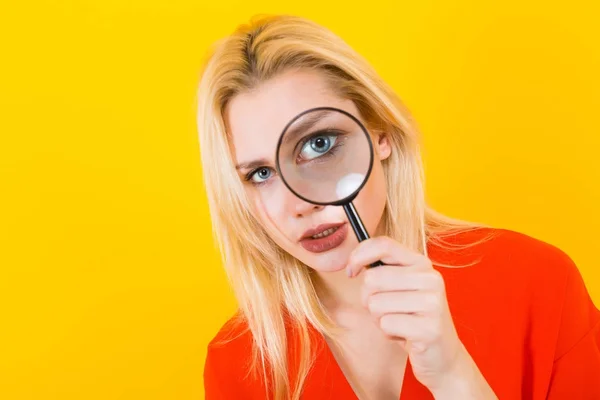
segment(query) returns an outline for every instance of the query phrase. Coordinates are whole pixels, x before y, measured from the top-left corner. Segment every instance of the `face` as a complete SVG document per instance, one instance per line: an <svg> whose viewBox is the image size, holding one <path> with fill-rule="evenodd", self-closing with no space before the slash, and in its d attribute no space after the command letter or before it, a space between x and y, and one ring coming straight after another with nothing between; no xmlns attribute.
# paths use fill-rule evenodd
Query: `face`
<svg viewBox="0 0 600 400"><path fill-rule="evenodd" d="M358 242L342 207L315 205L301 199L292 193L277 174L275 155L280 136L287 123L300 113L310 108L325 106L338 108L351 114L365 124L353 102L336 95L327 82L317 71L289 71L261 84L252 91L239 94L230 101L225 113L226 124L232 138L232 149L238 172L254 208L253 212L275 242L283 249L308 266L320 272L333 272L344 268L350 253ZM371 134L375 156L371 173L367 182L353 202L368 232L372 235L377 232L386 202L386 190L381 161L389 156L391 149L387 136ZM322 141L315 144L320 147L307 148L307 153L311 158L320 154L316 150L327 149ZM329 137L328 143L336 142L336 137Z"/></svg>

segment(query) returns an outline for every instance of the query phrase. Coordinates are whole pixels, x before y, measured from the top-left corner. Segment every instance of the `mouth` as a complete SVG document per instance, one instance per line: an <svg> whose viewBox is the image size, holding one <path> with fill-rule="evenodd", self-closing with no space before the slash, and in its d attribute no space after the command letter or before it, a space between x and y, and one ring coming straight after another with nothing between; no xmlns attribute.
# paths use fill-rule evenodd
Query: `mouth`
<svg viewBox="0 0 600 400"><path fill-rule="evenodd" d="M309 229L304 232L299 240L310 239L316 239L328 236L337 230L340 226L344 225L343 221L342 223L333 223L323 224L319 225L314 228Z"/></svg>
<svg viewBox="0 0 600 400"><path fill-rule="evenodd" d="M307 250L314 253L319 253L327 251L337 247L342 244L347 236L347 223L336 223L334 224L326 224L320 225L315 228L307 230L300 239L300 244Z"/></svg>

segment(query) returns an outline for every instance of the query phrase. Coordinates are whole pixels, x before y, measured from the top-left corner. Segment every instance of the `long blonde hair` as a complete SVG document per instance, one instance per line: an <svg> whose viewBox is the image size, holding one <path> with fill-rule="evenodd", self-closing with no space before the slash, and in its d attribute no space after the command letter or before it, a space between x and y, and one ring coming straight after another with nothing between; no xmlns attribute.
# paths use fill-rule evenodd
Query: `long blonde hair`
<svg viewBox="0 0 600 400"><path fill-rule="evenodd" d="M353 100L369 128L381 130L389 136L392 144L392 154L383 162L388 191L383 220L384 233L412 249L427 255L427 242L450 246L443 238L445 234L478 228L482 225L446 217L427 206L424 196L424 181L418 129L409 112L394 92L365 60L340 38L327 29L307 19L288 15L254 17L249 23L241 25L229 36L218 41L211 50L203 70L198 93L198 128L204 179L215 239L223 258L223 263L239 305L240 316L251 332L254 342L253 372L260 371L265 382L272 390L274 399L299 399L313 356L309 334L309 324L325 334L333 335L334 328L316 294L309 268L285 252L272 241L254 216L240 180L236 174L224 118L224 110L231 98L286 70L305 68L321 72L341 96ZM294 379L290 382L287 348L292 345L299 346L299 362ZM297 330L298 343L290 344L286 332L287 321L292 321L292 328Z"/></svg>

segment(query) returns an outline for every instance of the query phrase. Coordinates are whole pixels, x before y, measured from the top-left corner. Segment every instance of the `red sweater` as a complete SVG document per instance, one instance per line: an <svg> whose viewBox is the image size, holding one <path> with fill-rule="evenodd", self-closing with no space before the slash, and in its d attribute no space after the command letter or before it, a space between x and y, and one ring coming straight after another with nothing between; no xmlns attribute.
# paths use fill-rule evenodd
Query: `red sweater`
<svg viewBox="0 0 600 400"><path fill-rule="evenodd" d="M445 280L447 296L454 322L460 338L499 399L600 400L600 311L593 304L578 269L567 255L556 247L523 234L507 230L495 230L500 234L494 239L455 255L431 245L428 250L431 259L443 262L469 262L475 257L484 257L478 264L462 268L434 267L442 273ZM246 363L251 357L251 336L244 326L226 323L209 345L204 372L205 395L207 400L226 399L268 399L262 380L246 373ZM319 349L316 361L305 383L302 399L357 399L330 351L322 335L312 329L312 338ZM416 380L408 362L403 382L401 400L434 399L429 391ZM475 232L457 234L452 241L459 242L475 238L482 233ZM224 345L219 344L220 339L236 337ZM290 362L292 373L295 366Z"/></svg>

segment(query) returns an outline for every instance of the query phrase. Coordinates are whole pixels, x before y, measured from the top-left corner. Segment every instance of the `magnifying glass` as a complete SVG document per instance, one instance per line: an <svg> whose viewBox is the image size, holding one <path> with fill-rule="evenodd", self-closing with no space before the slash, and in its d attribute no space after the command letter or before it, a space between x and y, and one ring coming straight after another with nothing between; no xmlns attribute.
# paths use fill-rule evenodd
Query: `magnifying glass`
<svg viewBox="0 0 600 400"><path fill-rule="evenodd" d="M359 242L368 239L369 235L352 202L367 181L371 172L373 163L373 146L368 132L362 123L350 113L334 107L316 107L302 112L295 117L285 126L277 144L276 157L276 168L282 180L290 191L303 200L316 205L335 205L342 206ZM370 266L384 265L381 261L377 261Z"/></svg>

